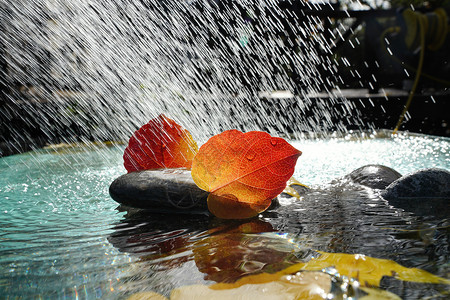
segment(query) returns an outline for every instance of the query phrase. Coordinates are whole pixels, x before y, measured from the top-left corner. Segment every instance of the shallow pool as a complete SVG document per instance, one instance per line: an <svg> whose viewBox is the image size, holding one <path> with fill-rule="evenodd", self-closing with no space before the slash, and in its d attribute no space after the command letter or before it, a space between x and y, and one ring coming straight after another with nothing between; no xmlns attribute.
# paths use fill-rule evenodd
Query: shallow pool
<svg viewBox="0 0 450 300"><path fill-rule="evenodd" d="M120 211L108 193L109 184L117 177L125 172L122 157L124 146L79 146L44 149L0 159L0 295L8 297L67 299L123 298L139 291L156 291L167 296L174 287L199 283L230 282L249 274L280 270L308 256L313 251L360 253L374 257L391 259L407 267L418 267L445 278L450 278L450 220L446 216L420 215L390 205L376 193L348 194L342 185L327 185L332 181L366 164L382 164L393 168L403 174L420 169L434 167L450 170L450 139L416 135L402 135L397 137L371 138L360 139L355 137L294 141L290 142L304 154L298 160L294 177L301 182L317 189L320 195L312 200L306 198L264 213L259 218L248 221L223 221L204 215L167 215ZM384 277L379 287L406 298L437 297L445 298L450 291L449 285L407 283Z"/></svg>

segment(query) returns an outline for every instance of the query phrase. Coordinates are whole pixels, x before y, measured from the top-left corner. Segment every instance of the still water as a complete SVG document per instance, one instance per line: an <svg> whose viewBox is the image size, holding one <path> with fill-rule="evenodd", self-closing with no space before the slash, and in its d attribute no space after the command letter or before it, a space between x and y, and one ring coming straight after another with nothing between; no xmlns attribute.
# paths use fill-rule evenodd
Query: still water
<svg viewBox="0 0 450 300"><path fill-rule="evenodd" d="M122 157L125 145L90 145L42 149L23 154L0 158L0 297L11 298L94 299L99 298L120 299L141 291L156 291L167 296L173 288L198 283L232 282L248 274L277 271L308 257L314 251L358 253L378 258L390 259L407 267L417 267L448 279L450 275L449 251L450 235L448 214L422 215L391 206L374 191L348 192L346 185L334 180L365 164L384 164L404 174L420 169L434 167L450 170L450 139L427 136L402 135L395 137L385 137L308 139L291 141L292 145L304 153L298 160L294 178L318 190L313 197L289 202L250 221L222 221L206 215L168 215L121 211L108 194L109 183L125 172ZM448 297L449 286L427 284L407 283L384 277L379 287L405 298Z"/></svg>

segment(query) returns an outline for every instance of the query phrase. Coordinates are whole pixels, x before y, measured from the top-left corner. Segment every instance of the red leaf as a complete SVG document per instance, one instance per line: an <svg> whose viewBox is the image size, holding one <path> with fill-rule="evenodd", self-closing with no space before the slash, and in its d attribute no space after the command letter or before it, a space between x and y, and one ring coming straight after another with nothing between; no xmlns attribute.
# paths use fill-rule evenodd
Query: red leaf
<svg viewBox="0 0 450 300"><path fill-rule="evenodd" d="M160 114L157 118L151 120L134 133L130 139L123 156L125 169L129 172L152 169L169 168L191 168L193 158L198 150L198 146L188 131L169 118Z"/></svg>
<svg viewBox="0 0 450 300"><path fill-rule="evenodd" d="M282 192L286 185L287 180L292 176L296 162L301 153L282 138L272 137L267 133L254 131L245 133L235 130L229 130L213 137L201 147L194 159L191 173L194 180L199 187L211 193L208 199L208 207L213 214L221 218L244 218L251 217L268 208L272 199Z"/></svg>

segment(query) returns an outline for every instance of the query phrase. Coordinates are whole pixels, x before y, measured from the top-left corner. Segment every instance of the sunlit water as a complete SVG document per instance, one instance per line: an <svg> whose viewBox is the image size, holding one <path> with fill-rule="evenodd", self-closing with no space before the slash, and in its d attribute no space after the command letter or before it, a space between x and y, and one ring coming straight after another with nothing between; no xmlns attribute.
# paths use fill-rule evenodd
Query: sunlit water
<svg viewBox="0 0 450 300"><path fill-rule="evenodd" d="M54 150L41 150L0 159L0 271L0 295L8 297L81 299L120 298L144 290L156 291L167 295L173 288L188 284L230 281L255 272L279 270L317 250L332 252L361 253L375 257L392 259L408 267L418 267L449 279L449 219L418 216L390 205L375 193L347 194L345 188L333 186L340 192L331 196L329 182L367 164L381 164L392 167L403 174L424 168L435 167L450 170L450 143L449 139L421 136L402 136L397 138L333 139L291 141L293 145L304 152L298 162L294 176L301 182L318 189L319 196L313 201L306 198L299 202L265 213L256 220L236 222L225 222L203 215L164 215L120 212L108 193L109 184L117 177L125 172L122 157L124 146L100 146L65 148ZM448 287L419 284L405 284L384 279L380 287L410 298L418 298L435 294L448 293Z"/></svg>

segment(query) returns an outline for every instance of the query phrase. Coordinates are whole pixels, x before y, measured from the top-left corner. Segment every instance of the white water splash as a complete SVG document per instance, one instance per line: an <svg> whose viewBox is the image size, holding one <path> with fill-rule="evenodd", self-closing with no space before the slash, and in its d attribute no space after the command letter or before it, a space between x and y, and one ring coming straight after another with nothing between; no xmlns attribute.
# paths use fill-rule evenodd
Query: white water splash
<svg viewBox="0 0 450 300"><path fill-rule="evenodd" d="M67 142L72 139L93 140L127 139L135 129L160 113L165 113L187 127L199 141L230 128L245 130L261 129L274 133L310 131L346 130L343 124L333 124L331 116L341 114L328 108L337 100L321 100L313 105L308 95L319 91L327 79L320 76L319 67L333 72L334 61L320 55L318 48L329 52L331 42L323 39L321 19L313 16L303 16L279 7L282 1L106 1L98 0L66 1L52 0L40 1L17 0L1 4L2 27L1 34L7 67L7 86L26 87L32 102L43 102L36 107L23 100L23 93L10 93L8 102L32 111L34 118L49 137L66 136ZM281 90L292 91L296 96L269 103L259 98L258 91ZM313 11L319 9L316 4L302 3ZM313 116L305 118L306 112Z"/></svg>

